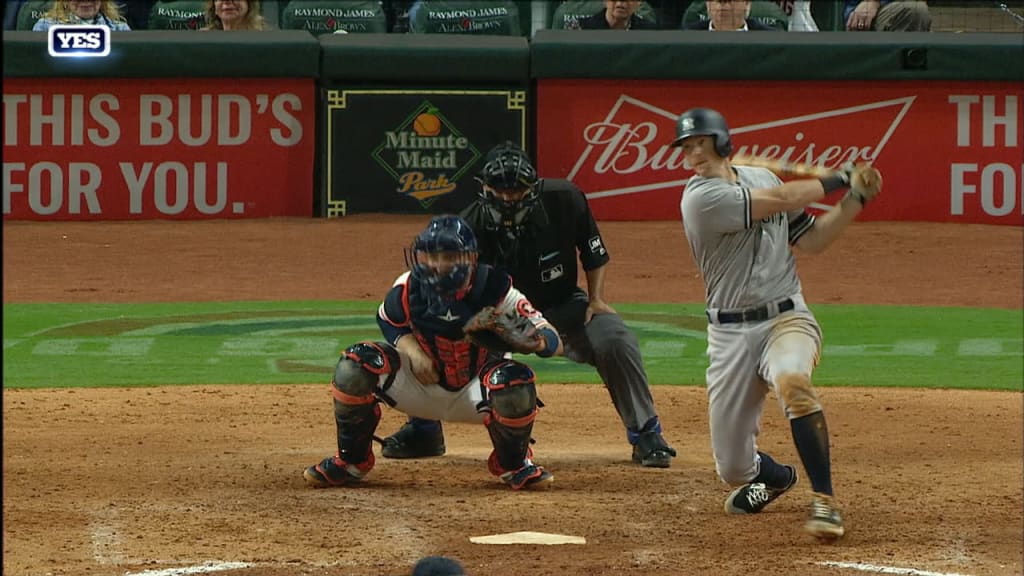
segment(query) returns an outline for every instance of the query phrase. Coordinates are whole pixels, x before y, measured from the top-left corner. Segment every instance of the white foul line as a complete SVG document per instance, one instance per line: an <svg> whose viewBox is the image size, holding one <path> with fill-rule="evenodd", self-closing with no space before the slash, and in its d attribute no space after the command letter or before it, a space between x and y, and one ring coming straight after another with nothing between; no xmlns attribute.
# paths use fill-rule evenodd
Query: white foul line
<svg viewBox="0 0 1024 576"><path fill-rule="evenodd" d="M182 568L174 568L158 570L150 570L134 573L126 573L125 576L183 576L229 570L241 569L253 566L253 564L244 562L228 562L224 563L207 563L202 565Z"/></svg>
<svg viewBox="0 0 1024 576"><path fill-rule="evenodd" d="M945 573L919 570L910 568L901 568L859 563L827 561L818 563L819 565L830 566L840 568L847 568L869 572L914 576L969 576L969 575L957 573Z"/></svg>

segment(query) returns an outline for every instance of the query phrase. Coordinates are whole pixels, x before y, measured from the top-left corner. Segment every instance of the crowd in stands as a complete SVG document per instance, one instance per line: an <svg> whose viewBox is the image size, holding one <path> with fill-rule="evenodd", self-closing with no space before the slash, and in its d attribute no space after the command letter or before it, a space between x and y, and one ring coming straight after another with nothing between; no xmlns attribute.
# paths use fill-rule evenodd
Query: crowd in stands
<svg viewBox="0 0 1024 576"><path fill-rule="evenodd" d="M533 12L539 3L508 0L228 0L8 0L3 3L4 30L46 30L54 24L105 24L113 30L238 30L305 29L315 34L375 32L528 35L539 27L567 29L759 31L877 30L890 31L928 31L931 23L927 2L911 0L845 0L841 2L814 2L801 0L550 0L541 4L547 7L540 21ZM822 15L823 5L833 12Z"/></svg>

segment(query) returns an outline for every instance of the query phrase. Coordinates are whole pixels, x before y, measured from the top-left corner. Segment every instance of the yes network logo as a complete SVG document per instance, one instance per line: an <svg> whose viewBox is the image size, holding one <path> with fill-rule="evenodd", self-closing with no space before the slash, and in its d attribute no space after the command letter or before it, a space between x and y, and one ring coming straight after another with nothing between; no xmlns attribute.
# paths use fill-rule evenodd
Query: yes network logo
<svg viewBox="0 0 1024 576"><path fill-rule="evenodd" d="M105 25L54 25L48 31L48 46L49 54L53 57L106 57L110 51L110 28Z"/></svg>

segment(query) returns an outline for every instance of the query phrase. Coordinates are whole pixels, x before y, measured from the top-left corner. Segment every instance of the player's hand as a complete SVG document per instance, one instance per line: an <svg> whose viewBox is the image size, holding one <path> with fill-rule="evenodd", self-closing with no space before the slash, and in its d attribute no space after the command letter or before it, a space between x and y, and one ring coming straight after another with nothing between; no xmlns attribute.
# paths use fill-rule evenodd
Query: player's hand
<svg viewBox="0 0 1024 576"><path fill-rule="evenodd" d="M417 379L421 384L428 385L435 385L439 383L439 375L432 360L427 354L417 347L416 352L409 353L410 368Z"/></svg>
<svg viewBox="0 0 1024 576"><path fill-rule="evenodd" d="M850 31L861 31L870 30L879 9L879 1L864 0L859 3L855 9L850 15L846 23L846 29Z"/></svg>
<svg viewBox="0 0 1024 576"><path fill-rule="evenodd" d="M593 315L606 313L609 314L615 314L616 312L612 307L600 299L593 299L589 301L585 314L584 324L588 324L591 320Z"/></svg>
<svg viewBox="0 0 1024 576"><path fill-rule="evenodd" d="M880 194L883 182L881 172L867 164L862 164L857 166L851 174L851 182L848 196L856 200L863 206Z"/></svg>

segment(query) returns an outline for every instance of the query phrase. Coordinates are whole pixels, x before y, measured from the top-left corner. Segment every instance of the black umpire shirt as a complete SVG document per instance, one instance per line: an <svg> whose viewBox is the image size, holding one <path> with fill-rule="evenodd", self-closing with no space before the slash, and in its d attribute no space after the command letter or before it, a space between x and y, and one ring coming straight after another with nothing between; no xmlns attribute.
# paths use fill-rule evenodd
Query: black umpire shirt
<svg viewBox="0 0 1024 576"><path fill-rule="evenodd" d="M585 196L577 186L565 179L542 179L537 185L539 201L514 239L508 238L508 232L491 221L479 202L470 205L462 214L476 234L480 252L480 260L505 271L512 276L514 284L549 321L563 332L571 327L567 323L582 322L581 311L586 309L587 295L578 285L577 257L585 272L604 266L610 258ZM551 310L557 307L571 307L573 312ZM568 321L560 318L567 314L573 318Z"/></svg>

